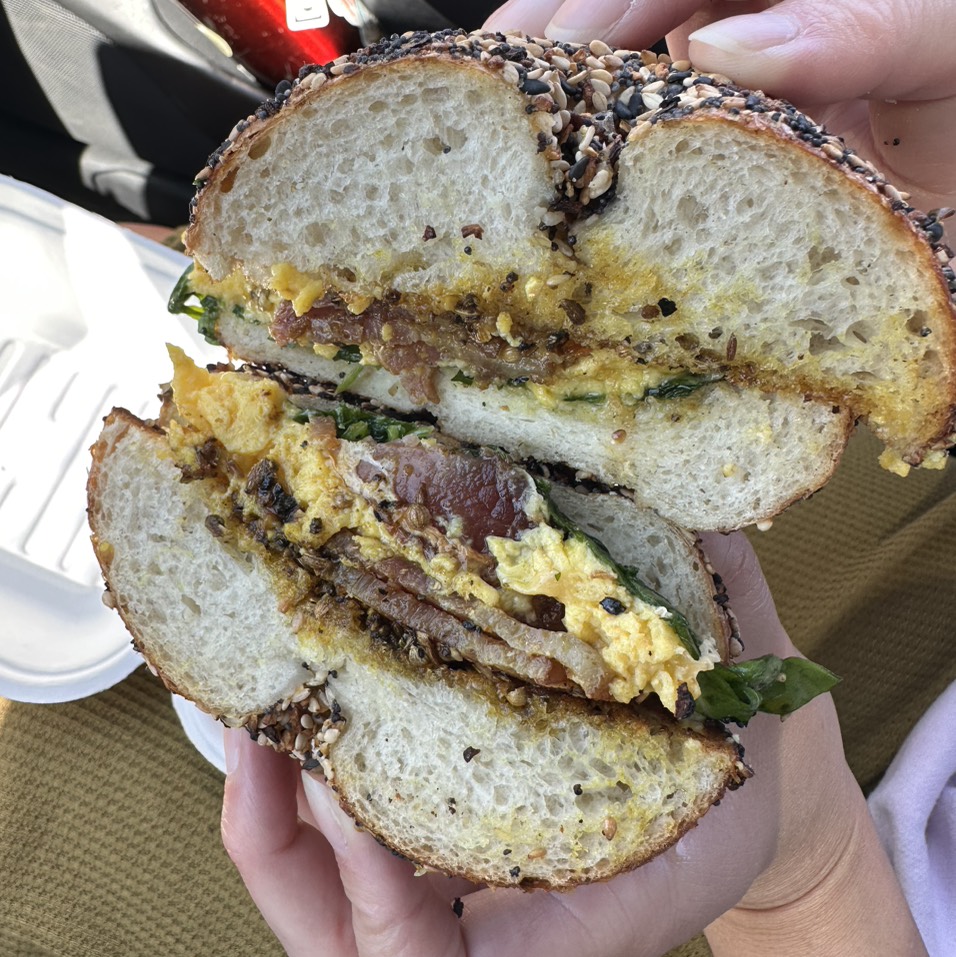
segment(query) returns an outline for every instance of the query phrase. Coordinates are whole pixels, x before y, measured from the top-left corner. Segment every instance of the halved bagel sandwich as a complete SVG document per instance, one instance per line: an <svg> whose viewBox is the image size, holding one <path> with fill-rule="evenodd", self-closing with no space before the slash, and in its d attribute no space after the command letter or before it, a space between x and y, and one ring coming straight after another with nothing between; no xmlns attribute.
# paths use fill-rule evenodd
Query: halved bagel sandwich
<svg viewBox="0 0 956 957"><path fill-rule="evenodd" d="M424 411L462 441L503 446L516 456L562 462L649 505L686 528L725 530L763 521L825 484L856 421L862 419L885 443L884 466L941 466L954 432L954 277L942 239L945 210L919 214L874 167L793 107L652 54L453 31L399 36L325 66L310 67L235 129L201 174L185 245L197 264L176 293L176 306L207 304L203 328L239 358L287 368L404 412Z"/></svg>
<svg viewBox="0 0 956 957"><path fill-rule="evenodd" d="M793 108L653 54L451 31L400 36L322 67L309 67L234 131L201 174L186 243L194 262L171 295L171 309L194 314L204 335L227 347L230 362L203 370L172 349L173 374L155 421L115 409L93 451L89 519L108 594L144 656L169 688L326 777L357 822L415 863L493 885L563 888L610 877L659 854L751 773L733 730L760 711L784 715L834 684L834 675L802 659L742 658L728 596L691 531L761 524L826 482L857 419L883 438L885 467L942 466L954 435L954 279L942 240L943 211L920 215L875 170Z"/></svg>
<svg viewBox="0 0 956 957"><path fill-rule="evenodd" d="M677 840L708 808L752 773L728 723L746 723L758 709L784 715L834 684L831 673L802 659L730 661L737 640L727 598L691 535L619 494L564 484L546 471L521 468L498 451L462 445L431 426L351 404L299 377L264 369L201 368L173 349L174 373L158 419L148 423L116 409L94 448L89 485L90 522L110 604L119 611L142 654L170 689L326 777L357 822L416 863L490 884L559 888L609 877L642 863Z"/></svg>

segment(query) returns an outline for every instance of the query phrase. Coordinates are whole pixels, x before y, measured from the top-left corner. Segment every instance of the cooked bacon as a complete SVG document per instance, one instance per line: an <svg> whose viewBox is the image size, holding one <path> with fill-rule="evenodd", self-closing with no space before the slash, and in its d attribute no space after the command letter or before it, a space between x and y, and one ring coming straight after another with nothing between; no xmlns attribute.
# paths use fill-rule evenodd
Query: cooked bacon
<svg viewBox="0 0 956 957"><path fill-rule="evenodd" d="M449 450L438 444L423 443L413 436L401 441L365 446L362 457L355 466L355 473L364 486L373 485L377 498L386 498L400 505L426 509L422 523L454 528L456 540L487 556L486 539L494 536L513 539L533 524L524 510L534 485L528 474L488 452L470 453Z"/></svg>
<svg viewBox="0 0 956 957"><path fill-rule="evenodd" d="M559 664L587 697L596 700L610 700L609 683L613 675L597 650L566 631L548 630L534 627L517 620L500 609L475 600L441 593L436 582L428 577L422 569L405 559L393 558L373 564L372 570L380 577L422 597L447 612L474 625L508 644L511 648L530 656L545 656Z"/></svg>
<svg viewBox="0 0 956 957"><path fill-rule="evenodd" d="M551 334L538 343L527 337L516 347L501 337L496 330L495 320L479 317L472 306L435 316L419 317L407 307L385 300L376 301L358 315L352 314L340 299L330 296L318 301L301 316L297 316L290 301L281 302L274 315L269 333L282 346L293 342L330 345L365 345L371 352L375 363L398 376L415 402L439 401L433 380L434 371L441 365L462 367L481 386L494 381L522 381L547 382L561 366L587 352L565 335L559 338Z"/></svg>
<svg viewBox="0 0 956 957"><path fill-rule="evenodd" d="M611 700L609 685L613 675L597 650L567 632L537 628L520 621L500 609L475 600L444 593L419 565L400 557L384 559L362 568L362 557L350 533L340 532L326 543L322 553L335 561L320 565L323 559L309 559L309 566L355 598L399 624L425 634L433 642L453 650L472 663L505 672L543 687L556 687L555 680L560 680L565 688L575 688L591 700ZM556 670L545 671L545 660Z"/></svg>
<svg viewBox="0 0 956 957"><path fill-rule="evenodd" d="M397 585L378 577L370 571L355 567L343 562L334 562L311 558L308 565L321 577L365 606L386 618L417 633L420 640L428 641L438 658L446 662L465 660L520 679L544 688L574 690L565 669L556 661L542 654L530 654L518 649L416 596Z"/></svg>

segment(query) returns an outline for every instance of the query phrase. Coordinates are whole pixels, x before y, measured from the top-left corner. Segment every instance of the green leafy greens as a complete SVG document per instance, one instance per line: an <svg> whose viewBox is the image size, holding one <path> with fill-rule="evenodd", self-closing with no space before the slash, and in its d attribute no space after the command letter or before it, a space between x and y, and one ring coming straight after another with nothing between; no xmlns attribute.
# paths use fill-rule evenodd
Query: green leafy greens
<svg viewBox="0 0 956 957"><path fill-rule="evenodd" d="M563 401L568 402L581 402L589 404L599 404L606 401L606 394L602 393L583 393L581 394L573 394L564 396Z"/></svg>
<svg viewBox="0 0 956 957"><path fill-rule="evenodd" d="M782 659L772 654L728 665L718 663L712 670L700 672L697 677L702 694L695 700L695 711L702 717L745 725L758 711L783 716L796 710L817 696L832 689L841 680L826 668L809 660L794 657ZM664 598L640 580L634 569L616 562L602 543L588 535L558 509L550 500L548 483L536 478L536 486L547 502L549 521L567 535L585 543L592 552L613 571L623 587L636 598L654 606L665 608L670 615L669 621L686 649L698 660L701 652L700 641L683 615L672 607Z"/></svg>
<svg viewBox="0 0 956 957"><path fill-rule="evenodd" d="M701 693L695 702L695 711L705 717L745 725L758 711L783 716L796 710L820 694L826 693L841 680L826 668L809 660L794 657L782 659L772 654L758 658L729 664L717 664L713 670L700 673L698 677Z"/></svg>
<svg viewBox="0 0 956 957"><path fill-rule="evenodd" d="M184 314L197 321L198 330L207 342L214 345L220 345L216 331L216 325L220 314L221 304L217 298L209 295L200 295L193 290L190 284L193 268L191 263L180 277L173 289L167 304L168 312L175 314Z"/></svg>
<svg viewBox="0 0 956 957"><path fill-rule="evenodd" d="M683 398L704 386L721 380L724 376L719 372L698 374L685 372L660 382L657 386L648 388L641 398L651 398L668 399Z"/></svg>
<svg viewBox="0 0 956 957"><path fill-rule="evenodd" d="M361 362L362 356L360 346L353 344L349 345L342 345L338 350L333 357L334 360L350 363L357 363Z"/></svg>
<svg viewBox="0 0 956 957"><path fill-rule="evenodd" d="M641 580L634 569L616 562L602 543L588 535L554 505L550 498L550 486L541 479L535 479L536 485L547 504L549 521L568 536L584 543L598 559L612 570L620 583L631 595L652 606L664 608L670 616L668 620L686 649L695 659L699 659L701 652L700 641L691 628L686 618L659 594Z"/></svg>
<svg viewBox="0 0 956 957"><path fill-rule="evenodd" d="M626 404L635 404L648 398L667 399L677 399L682 398L707 385L721 380L723 376L719 373L696 374L688 372L684 372L662 381L657 385L650 387L639 395L622 397ZM600 392L575 393L563 396L563 402L575 402L596 405L607 401L607 394Z"/></svg>
<svg viewBox="0 0 956 957"><path fill-rule="evenodd" d="M294 417L297 422L306 422L316 416L330 417L334 420L337 437L347 441L358 441L370 436L376 443L395 441L408 435L424 437L433 432L432 427L421 423L409 422L356 408L342 403L329 410L318 409L298 410Z"/></svg>

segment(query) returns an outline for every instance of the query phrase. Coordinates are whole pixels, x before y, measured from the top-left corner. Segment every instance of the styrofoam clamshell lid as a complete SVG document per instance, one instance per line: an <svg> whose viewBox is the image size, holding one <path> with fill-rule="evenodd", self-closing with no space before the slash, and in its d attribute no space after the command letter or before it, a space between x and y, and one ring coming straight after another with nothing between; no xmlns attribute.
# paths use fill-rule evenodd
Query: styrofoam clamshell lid
<svg viewBox="0 0 956 957"><path fill-rule="evenodd" d="M157 412L159 387L172 373L164 344L175 343L200 362L221 361L223 353L200 338L192 320L168 314L166 304L171 290L189 261L179 253L28 185L0 175L0 419L0 696L27 702L71 701L107 689L127 676L141 662L118 615L102 604L103 584L91 546L86 518L86 482L92 446L106 413L115 405L147 417Z"/></svg>

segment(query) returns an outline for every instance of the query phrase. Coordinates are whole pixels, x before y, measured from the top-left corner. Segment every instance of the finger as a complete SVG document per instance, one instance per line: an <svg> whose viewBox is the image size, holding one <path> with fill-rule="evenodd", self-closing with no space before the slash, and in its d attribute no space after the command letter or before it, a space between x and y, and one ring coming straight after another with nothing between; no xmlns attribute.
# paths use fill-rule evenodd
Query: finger
<svg viewBox="0 0 956 957"><path fill-rule="evenodd" d="M494 11L483 25L483 30L495 32L520 31L532 36L543 37L547 26L556 10L561 6L562 0L511 0Z"/></svg>
<svg viewBox="0 0 956 957"><path fill-rule="evenodd" d="M859 97L907 99L936 99L956 94L956 68L949 31L940 27L951 20L952 12L947 0L924 0L918 15L914 15L913 4L870 0L836 3L831 0L785 0L767 11L722 19L690 34L690 58L705 70L722 73L745 86L756 87L806 102L828 102Z"/></svg>
<svg viewBox="0 0 956 957"><path fill-rule="evenodd" d="M784 657L794 654L795 650L779 619L771 593L754 551L743 532L728 534L708 533L701 536L704 551L726 589L729 606L738 622L741 638L745 644L748 658L770 653Z"/></svg>
<svg viewBox="0 0 956 957"><path fill-rule="evenodd" d="M416 877L414 866L381 846L367 832L361 831L341 808L330 787L306 772L303 776L304 790L317 824L335 853L342 885L351 905L352 926L358 953L368 957L465 957L460 922L452 908L452 899L435 893L436 885Z"/></svg>
<svg viewBox="0 0 956 957"><path fill-rule="evenodd" d="M919 101L873 100L870 105L870 125L881 168L889 179L912 194L912 201L919 209L928 210L956 206L956 96L943 99ZM952 236L952 227L948 227L946 234Z"/></svg>
<svg viewBox="0 0 956 957"><path fill-rule="evenodd" d="M712 23L731 17L759 13L775 5L780 0L713 0L713 2L702 5L680 25L669 31L666 37L668 52L675 59L689 59L689 35Z"/></svg>
<svg viewBox="0 0 956 957"><path fill-rule="evenodd" d="M336 863L331 848L319 832L298 820L296 804L297 765L286 756L254 744L244 731L227 731L225 739L229 770L225 785L222 820L222 839L251 896L289 955L307 954L316 938L326 941L330 952L342 957L355 953L348 900L338 879Z"/></svg>
<svg viewBox="0 0 956 957"><path fill-rule="evenodd" d="M689 58L702 70L723 73L744 87L762 89L816 111L816 105L865 98L870 101L869 127L856 145L896 180L896 186L913 194L916 206L926 209L952 205L956 196L956 65L947 24L952 20L951 6L944 0L925 0L915 12L912 4L867 0L834 4L829 0L785 0L767 12L723 19L695 31L689 35Z"/></svg>
<svg viewBox="0 0 956 957"><path fill-rule="evenodd" d="M678 0L665 4L648 0L569 0L563 3L558 0L510 0L486 21L486 28L498 30L516 29L562 42L585 42L601 40L618 47L626 46L640 48L652 45L693 13L705 0Z"/></svg>
<svg viewBox="0 0 956 957"><path fill-rule="evenodd" d="M555 13L544 33L552 40L586 42L592 39L602 40L613 46L640 49L651 46L693 14L702 4L702 0L674 0L668 4L647 0L568 0Z"/></svg>
<svg viewBox="0 0 956 957"><path fill-rule="evenodd" d="M633 874L623 875L608 883L578 887L572 892L532 892L496 889L484 891L465 899L462 921L469 957L491 957L515 951L514 941L520 941L521 957L553 957L557 954L600 955L604 957L659 957L673 946L683 943L706 923L704 917L689 931L683 921L684 908L675 903L674 889L662 863L652 861ZM678 932L672 922L676 916L682 926Z"/></svg>

